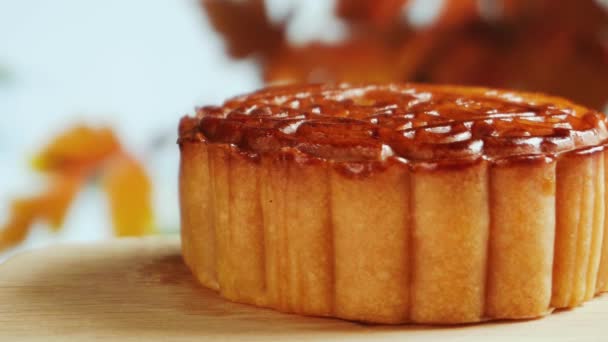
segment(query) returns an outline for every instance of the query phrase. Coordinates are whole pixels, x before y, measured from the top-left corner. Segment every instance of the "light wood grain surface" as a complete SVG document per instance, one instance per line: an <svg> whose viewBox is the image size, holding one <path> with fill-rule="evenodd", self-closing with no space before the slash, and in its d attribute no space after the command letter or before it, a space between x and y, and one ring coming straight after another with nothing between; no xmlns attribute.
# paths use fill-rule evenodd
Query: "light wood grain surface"
<svg viewBox="0 0 608 342"><path fill-rule="evenodd" d="M16 256L0 266L0 341L52 341L108 339L114 341L266 341L270 340L321 341L339 340L418 341L515 341L528 340L575 341L608 341L608 296L600 297L575 310L560 312L543 319L520 322L503 322L451 327L366 325L337 320L295 316L228 302L198 285L182 262L178 240L165 238L117 240L101 244L53 247Z"/></svg>

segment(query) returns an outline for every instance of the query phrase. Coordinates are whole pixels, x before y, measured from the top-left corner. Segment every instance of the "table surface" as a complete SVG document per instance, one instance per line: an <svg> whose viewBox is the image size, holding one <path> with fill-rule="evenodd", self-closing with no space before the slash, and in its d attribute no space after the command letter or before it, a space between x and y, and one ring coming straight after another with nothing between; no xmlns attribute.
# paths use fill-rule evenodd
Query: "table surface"
<svg viewBox="0 0 608 342"><path fill-rule="evenodd" d="M504 340L599 341L608 339L608 296L600 297L575 310L561 311L543 319L514 322L503 322L443 327L408 325L396 326L366 325L338 320L289 315L225 301L212 292L199 286L182 262L177 238L156 237L140 239L125 239L92 244L55 246L18 255L0 266L0 341L64 341L69 338L80 341L101 338L124 341L144 340L149 341L201 341L283 340L308 341L352 340L421 341L436 340L451 341Z"/></svg>

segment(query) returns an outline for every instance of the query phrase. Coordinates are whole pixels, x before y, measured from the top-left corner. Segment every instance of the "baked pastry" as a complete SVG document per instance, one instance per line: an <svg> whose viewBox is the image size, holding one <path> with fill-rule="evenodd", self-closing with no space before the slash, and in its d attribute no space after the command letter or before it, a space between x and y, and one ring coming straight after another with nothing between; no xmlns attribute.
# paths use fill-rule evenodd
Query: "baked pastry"
<svg viewBox="0 0 608 342"><path fill-rule="evenodd" d="M201 107L194 117L183 117L178 133L181 153L180 186L183 258L200 282L228 299L287 312L379 323L462 323L496 319L519 319L543 316L558 308L572 308L608 289L608 239L606 218L605 143L608 136L605 115L558 98L535 94L479 88L402 84L352 86L342 84L274 87L229 100L220 107Z"/></svg>

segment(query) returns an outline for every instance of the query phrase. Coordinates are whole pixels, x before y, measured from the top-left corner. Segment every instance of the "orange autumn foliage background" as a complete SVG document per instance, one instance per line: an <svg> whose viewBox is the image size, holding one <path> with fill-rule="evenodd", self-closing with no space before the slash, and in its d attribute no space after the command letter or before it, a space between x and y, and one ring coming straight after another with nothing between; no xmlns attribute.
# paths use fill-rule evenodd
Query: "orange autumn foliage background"
<svg viewBox="0 0 608 342"><path fill-rule="evenodd" d="M278 21L268 14L267 3L263 0L225 1L217 0L201 0L204 10L217 32L223 37L230 55L236 58L253 58L258 62L264 79L267 83L344 81L351 82L378 81L421 82L473 85L543 92L565 97L602 111L608 104L608 9L605 0L449 0L428 2L411 0L336 0L335 17L347 27L347 38L335 43L311 42L295 45L288 39L290 21L296 13L290 12ZM439 6L436 17L430 22L420 26L409 17L421 3L428 6ZM319 25L312 17L309 25Z"/></svg>

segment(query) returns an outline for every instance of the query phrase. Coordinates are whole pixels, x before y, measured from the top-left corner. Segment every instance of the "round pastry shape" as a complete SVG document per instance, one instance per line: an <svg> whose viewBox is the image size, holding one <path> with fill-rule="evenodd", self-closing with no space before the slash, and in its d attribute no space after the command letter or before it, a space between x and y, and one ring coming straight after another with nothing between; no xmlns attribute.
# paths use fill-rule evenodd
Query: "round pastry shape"
<svg viewBox="0 0 608 342"><path fill-rule="evenodd" d="M340 84L272 87L226 101L221 107L200 107L194 117L183 117L179 127L182 246L184 259L199 281L229 300L294 313L379 323L463 323L497 319L519 319L543 316L558 308L572 308L608 289L608 239L606 213L606 155L604 143L608 137L605 115L558 98L537 94L479 88L409 84L357 85Z"/></svg>

